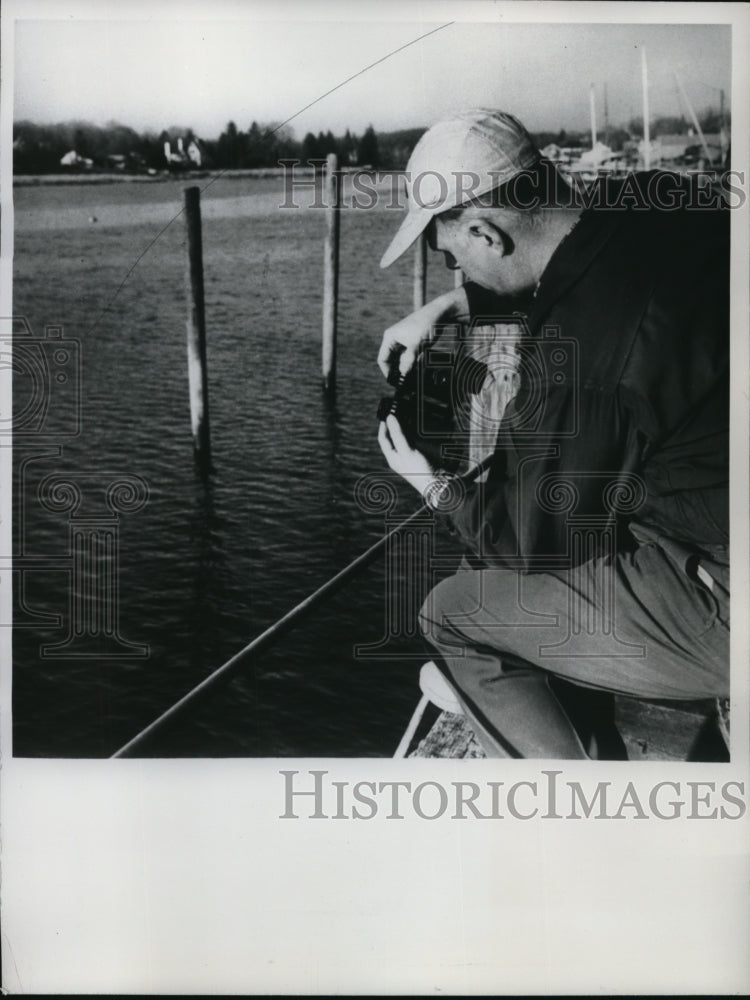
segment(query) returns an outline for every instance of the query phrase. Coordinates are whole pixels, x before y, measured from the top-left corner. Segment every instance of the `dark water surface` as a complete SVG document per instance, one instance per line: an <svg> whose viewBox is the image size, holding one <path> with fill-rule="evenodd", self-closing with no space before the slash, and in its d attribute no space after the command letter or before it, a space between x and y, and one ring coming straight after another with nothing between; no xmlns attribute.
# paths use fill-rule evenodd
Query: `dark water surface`
<svg viewBox="0 0 750 1000"><path fill-rule="evenodd" d="M354 499L354 486L363 474L387 471L377 443L374 411L386 387L374 362L383 328L411 310L411 257L383 273L376 265L401 215L392 211L342 212L338 392L334 403L327 402L320 389L323 212L279 210L280 180L240 179L214 183L202 197L211 430L215 472L207 484L195 471L190 433L185 344L184 229L181 218L163 230L180 206L183 183L21 188L15 195L14 315L26 317L37 340L51 324L80 343L82 419L78 437L55 437L54 410L68 405L52 384L48 427L16 441L16 549L38 558L40 568L16 575L14 653L14 754L24 756L107 756L250 640L384 534L384 512L364 509ZM386 634L384 561L380 560L143 752L201 756L390 756L418 698L417 673L425 648L418 637L394 638L373 658L354 657L353 646L377 642ZM71 619L70 511L45 509L37 491L51 473L67 478L85 493L77 516L106 516L105 487L122 474L142 477L149 489L145 507L119 516L119 633L125 641L149 646L148 657L40 655L40 647L64 641ZM16 371L13 407L18 414L29 391L24 372ZM434 262L430 275L430 295L449 287L450 276ZM417 504L417 494L400 484L397 512L409 513ZM60 616L58 624L39 623L42 613ZM157 240L124 282L138 256Z"/></svg>

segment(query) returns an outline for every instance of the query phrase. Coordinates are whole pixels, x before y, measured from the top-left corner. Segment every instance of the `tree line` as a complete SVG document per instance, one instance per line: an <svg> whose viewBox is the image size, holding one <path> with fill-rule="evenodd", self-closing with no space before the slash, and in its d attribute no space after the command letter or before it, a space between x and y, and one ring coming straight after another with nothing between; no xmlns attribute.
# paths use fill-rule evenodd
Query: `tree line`
<svg viewBox="0 0 750 1000"><path fill-rule="evenodd" d="M306 134L300 142L287 125L253 123L244 132L231 120L215 140L200 139L190 127L173 126L158 133L151 131L139 132L118 122L111 122L104 126L78 121L48 125L20 121L14 124L13 139L14 170L16 174L54 173L63 170L60 160L73 150L80 159L71 169L118 169L132 172L165 170L169 167L164 152L165 142L169 142L174 152L179 138L185 151L194 141L200 151L200 168L215 170L275 167L281 159L309 160L325 158L328 153L336 153L341 165L389 169L403 169L413 148L424 129L417 128L378 133L370 124L360 136L349 131L337 136L330 131ZM642 120L634 118L625 126L613 126L599 135L615 151L623 148L624 142L643 135ZM541 132L534 136L540 149L553 142L560 146L586 145L591 141L588 131L570 132L562 129L557 132ZM686 132L688 124L684 118L662 116L651 121L651 136ZM719 113L710 108L698 117L705 132L718 132L723 122ZM176 158L171 168L181 165ZM184 166L194 165L186 160Z"/></svg>
<svg viewBox="0 0 750 1000"><path fill-rule="evenodd" d="M331 132L307 133L301 141L296 140L289 126L252 122L245 132L231 120L216 140L199 138L191 127L173 126L160 132L139 132L116 121L103 126L77 121L42 126L29 121L19 121L13 127L13 159L15 174L32 174L62 171L61 158L74 151L78 160L72 165L74 169L124 169L129 171L166 170L165 143L169 143L174 157L172 167L179 166L178 140L180 140L185 159L184 166L196 166L188 160L187 149L194 143L200 152L200 167L213 170L273 167L282 159L310 160L324 158L332 152L337 154L342 165L378 167L404 164L393 160L405 159L422 130L416 128L411 146L402 148L393 139L396 133L379 136L371 125L360 136L347 129L344 135L336 136Z"/></svg>

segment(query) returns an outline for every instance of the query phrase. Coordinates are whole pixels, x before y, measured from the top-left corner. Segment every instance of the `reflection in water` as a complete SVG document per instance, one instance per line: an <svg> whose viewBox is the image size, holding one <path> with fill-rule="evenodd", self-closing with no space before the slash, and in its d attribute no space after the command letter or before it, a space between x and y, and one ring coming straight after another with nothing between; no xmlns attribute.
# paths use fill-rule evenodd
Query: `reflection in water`
<svg viewBox="0 0 750 1000"><path fill-rule="evenodd" d="M190 646L190 662L197 672L210 670L211 637L220 625L218 611L226 601L225 575L227 570L224 549L224 535L226 526L215 510L212 480L196 467L193 515L189 524L188 544L196 555L192 569L192 593L190 616L193 628Z"/></svg>

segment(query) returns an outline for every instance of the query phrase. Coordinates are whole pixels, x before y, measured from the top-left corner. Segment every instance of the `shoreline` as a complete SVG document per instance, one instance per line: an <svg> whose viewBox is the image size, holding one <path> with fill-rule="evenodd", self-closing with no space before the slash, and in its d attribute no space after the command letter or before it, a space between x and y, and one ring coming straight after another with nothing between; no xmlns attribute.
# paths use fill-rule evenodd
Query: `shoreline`
<svg viewBox="0 0 750 1000"><path fill-rule="evenodd" d="M112 183L162 183L172 181L189 181L207 178L220 179L230 179L283 177L286 172L286 167L260 167L256 168L230 169L214 171L208 169L170 173L163 171L155 175L114 173L29 174L13 175L13 187L25 187L55 185L96 185ZM315 168L300 164L294 168L295 173L305 176L312 176ZM359 168L347 166L339 169L344 174L354 172Z"/></svg>

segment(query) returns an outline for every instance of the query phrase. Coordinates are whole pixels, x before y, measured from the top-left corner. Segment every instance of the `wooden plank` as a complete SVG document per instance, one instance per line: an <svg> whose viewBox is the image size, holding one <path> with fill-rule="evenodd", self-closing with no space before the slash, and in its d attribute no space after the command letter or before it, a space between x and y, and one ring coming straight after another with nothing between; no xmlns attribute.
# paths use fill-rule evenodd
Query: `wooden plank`
<svg viewBox="0 0 750 1000"><path fill-rule="evenodd" d="M721 761L728 758L723 731L728 731L728 705L725 705L719 724L715 720L715 703L711 701L686 703L679 706L618 696L616 700L616 723L625 743L630 760L660 760L683 761L688 759ZM427 734L407 756L418 758L482 758L486 755L476 740L469 724L464 716L442 711Z"/></svg>
<svg viewBox="0 0 750 1000"><path fill-rule="evenodd" d="M453 759L470 758L483 758L487 756L477 742L471 729L464 716L443 711L428 733L408 756L416 758L449 758Z"/></svg>
<svg viewBox="0 0 750 1000"><path fill-rule="evenodd" d="M619 696L616 700L615 721L625 743L630 760L668 760L683 761L689 759L723 759L721 747L716 739L711 739L709 731L715 716L715 705L714 701L698 702L689 702L681 704L645 701Z"/></svg>

